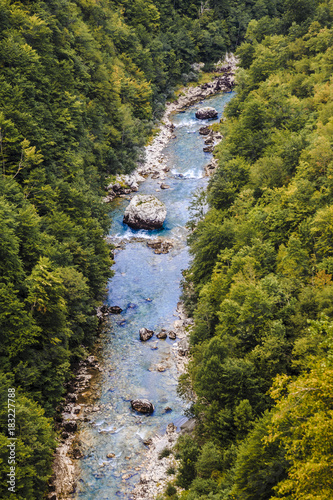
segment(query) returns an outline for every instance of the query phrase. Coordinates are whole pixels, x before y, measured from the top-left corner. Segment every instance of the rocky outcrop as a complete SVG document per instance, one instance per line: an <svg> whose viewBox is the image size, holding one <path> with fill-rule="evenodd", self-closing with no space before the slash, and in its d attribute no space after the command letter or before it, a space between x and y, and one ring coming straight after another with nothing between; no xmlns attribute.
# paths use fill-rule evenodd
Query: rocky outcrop
<svg viewBox="0 0 333 500"><path fill-rule="evenodd" d="M216 109L211 107L202 107L204 108L200 108L195 114L196 118L199 119L212 119L217 117L218 115L218 113Z"/></svg>
<svg viewBox="0 0 333 500"><path fill-rule="evenodd" d="M149 400L145 399L136 399L131 401L131 407L136 411L142 413L149 414L153 413L155 409L154 406Z"/></svg>
<svg viewBox="0 0 333 500"><path fill-rule="evenodd" d="M173 478L168 472L172 466L176 471L180 463L175 458L174 453L161 457L163 450L167 449L172 451L178 437L175 425L171 422L167 427L165 435L161 436L154 436L148 444L149 450L145 461L143 465L143 472L140 476L140 480L131 493L130 498L134 500L150 500L155 499L158 495L162 495L167 485ZM171 411L171 408L166 408L165 413ZM178 492L181 492L181 488L177 487Z"/></svg>
<svg viewBox="0 0 333 500"><path fill-rule="evenodd" d="M154 331L150 330L146 328L141 328L139 332L140 336L140 340L142 341L146 341L150 339L154 334Z"/></svg>
<svg viewBox="0 0 333 500"><path fill-rule="evenodd" d="M126 209L124 215L123 222L125 223L134 229L143 229L150 230L162 228L167 213L165 205L159 199L152 195L135 195Z"/></svg>

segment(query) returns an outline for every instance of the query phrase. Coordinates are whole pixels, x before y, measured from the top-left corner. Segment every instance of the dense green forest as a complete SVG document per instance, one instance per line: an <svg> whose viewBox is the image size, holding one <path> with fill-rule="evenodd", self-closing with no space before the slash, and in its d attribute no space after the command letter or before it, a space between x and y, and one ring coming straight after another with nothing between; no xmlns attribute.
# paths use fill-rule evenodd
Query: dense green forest
<svg viewBox="0 0 333 500"><path fill-rule="evenodd" d="M193 262L184 282L184 298L196 325L191 338L193 359L179 389L184 396L193 387L198 398L190 410L197 420L196 435L180 439L178 453L181 463L176 482L185 489L183 499L248 500L323 500L332 498L333 324L333 248L332 171L333 95L331 78L333 67L333 3L314 0L228 0L75 0L23 1L0 0L0 225L0 342L0 497L15 500L40 500L47 488L57 436L52 422L76 363L85 356L97 335L96 307L102 303L108 278L112 275L110 249L104 239L110 223L107 206L101 202L109 175L131 172L175 85L197 79L190 64L203 61L207 71L228 50L237 51L240 58L237 94L229 104L221 130L224 137L217 154L221 166L210 182L206 197L210 208L202 220L193 219L195 227L190 239ZM8 451L7 390L16 389L16 493L8 491Z"/></svg>
<svg viewBox="0 0 333 500"><path fill-rule="evenodd" d="M13 500L38 499L43 498L50 475L56 435L53 420L57 407L62 401L75 364L86 355L96 336L97 328L96 307L102 303L107 280L112 275L110 249L104 239L110 223L106 205L101 202L108 177L117 173L126 173L132 170L155 123L161 115L166 98L172 95L175 85L197 79L197 74L191 70L191 63L204 61L206 71L228 50L233 50L242 42L250 19L278 17L283 5L266 0L260 0L255 3L238 0L228 2L189 0L47 0L28 0L24 1L0 0L0 220L1 228L0 251L0 333L1 337L0 386L0 497ZM8 433L7 408L8 388L15 388L16 416L16 491L8 491Z"/></svg>
<svg viewBox="0 0 333 500"><path fill-rule="evenodd" d="M330 500L333 496L333 395L333 183L333 3L307 1L285 2L282 15L270 20L264 18L250 21L244 41L237 50L240 62L236 95L229 104L221 128L224 139L218 149L219 169L210 181L205 200L210 207L199 221L197 216L202 210L202 195L194 205L193 222L196 226L189 239L194 262L185 274L184 295L188 309L195 319L195 326L191 335L192 357L187 375L182 376L180 391L185 397L193 388L197 396L190 412L197 420L195 436L182 436L178 444L179 471L175 483L187 490L179 497L188 500ZM177 498L171 485L168 497Z"/></svg>

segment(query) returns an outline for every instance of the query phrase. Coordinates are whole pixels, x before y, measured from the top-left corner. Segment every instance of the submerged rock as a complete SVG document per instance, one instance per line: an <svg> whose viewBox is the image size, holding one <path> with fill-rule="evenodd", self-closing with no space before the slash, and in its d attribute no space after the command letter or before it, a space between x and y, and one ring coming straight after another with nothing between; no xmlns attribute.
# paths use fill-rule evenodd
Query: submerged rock
<svg viewBox="0 0 333 500"><path fill-rule="evenodd" d="M209 119L216 118L218 115L218 113L216 109L211 107L202 107L204 108L200 108L195 114L196 118L201 119Z"/></svg>
<svg viewBox="0 0 333 500"><path fill-rule="evenodd" d="M135 195L128 206L125 211L123 222L125 223L134 229L144 229L151 230L161 228L163 225L167 212L165 205L159 199L152 195Z"/></svg>
<svg viewBox="0 0 333 500"><path fill-rule="evenodd" d="M147 242L147 246L153 249L155 254L165 254L169 253L169 250L173 248L173 242L169 240L161 239L156 239L158 240L149 241Z"/></svg>
<svg viewBox="0 0 333 500"><path fill-rule="evenodd" d="M153 413L155 409L153 405L149 400L145 399L136 399L131 401L131 405L132 409L141 413L149 413L147 414Z"/></svg>
<svg viewBox="0 0 333 500"><path fill-rule="evenodd" d="M150 339L154 334L154 331L150 330L146 328L141 328L139 332L140 334L140 340L142 341L146 341Z"/></svg>

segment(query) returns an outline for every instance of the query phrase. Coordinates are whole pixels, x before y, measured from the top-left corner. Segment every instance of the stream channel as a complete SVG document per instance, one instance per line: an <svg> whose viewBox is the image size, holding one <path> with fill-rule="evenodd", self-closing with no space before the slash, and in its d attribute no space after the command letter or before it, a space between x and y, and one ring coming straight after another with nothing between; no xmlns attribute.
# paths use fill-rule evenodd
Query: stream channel
<svg viewBox="0 0 333 500"><path fill-rule="evenodd" d="M172 329L173 322L177 319L176 311L181 289L182 270L188 267L190 258L186 244L187 231L184 227L189 217L189 205L194 192L208 183L203 171L213 155L203 152L204 138L198 132L200 127L220 120L225 105L232 97L234 93L222 93L206 99L205 105L214 107L219 111L218 119L208 121L195 119L195 111L204 104L199 103L190 107L184 112L172 115L171 119L175 126L175 138L171 139L163 151L164 157L170 170L164 180L171 188L156 192L162 181L149 178L139 186L139 194L154 194L167 205L167 216L163 229L156 231L132 230L122 222L124 211L129 201L123 198L115 199L110 206L112 222L110 238L113 243L123 246L116 251L114 268L115 274L109 283L107 305L118 305L124 310L121 314L112 316L99 340L98 356L102 370L92 381L88 396L81 396L81 402L94 407L86 422L81 422L78 435L84 455L79 462L79 476L75 499L100 500L129 499L131 490L143 471L140 467L147 448L142 442L157 433L163 434L168 423L174 423L178 427L187 420L184 416L185 403L178 397L176 392L178 376L175 360L172 350L177 341L152 339L147 342L139 342L139 328L146 327L158 333L161 328ZM174 248L167 254L156 254L146 243L157 236L174 240ZM147 416L131 411L130 399L146 398L153 402L156 411L151 415ZM153 369L161 362L167 368L163 373ZM170 407L173 412L166 412L165 407ZM114 458L107 458L107 454L115 454Z"/></svg>

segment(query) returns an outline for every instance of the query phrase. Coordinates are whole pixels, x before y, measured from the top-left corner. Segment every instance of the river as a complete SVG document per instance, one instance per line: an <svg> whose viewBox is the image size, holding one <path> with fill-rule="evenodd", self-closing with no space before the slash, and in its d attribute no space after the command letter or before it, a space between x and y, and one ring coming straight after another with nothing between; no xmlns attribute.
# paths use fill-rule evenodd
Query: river
<svg viewBox="0 0 333 500"><path fill-rule="evenodd" d="M195 112L203 103L189 107L184 113L174 114L171 118L175 126L175 138L171 139L163 153L169 169L165 182L171 189L159 190L161 180L148 178L139 188L139 194L154 194L167 205L167 216L163 229L158 231L134 231L122 223L124 211L129 201L117 198L111 205L112 226L110 233L111 241L120 246L115 253L114 277L109 282L107 304L120 306L124 311L119 315L113 315L98 342L97 346L102 372L94 378L88 395L81 396L80 403L93 405L94 409L80 426L78 435L84 455L79 462L79 476L75 499L100 500L129 499L134 484L139 480L140 468L146 449L143 441L156 433L163 433L168 423L172 422L179 427L184 421L184 403L176 393L178 374L172 351L173 344L178 341L152 339L147 342L139 342L139 328L146 327L157 332L162 328L170 328L177 317L176 310L181 290L182 270L188 267L190 258L186 244L187 231L184 227L189 217L189 204L194 192L208 183L203 170L211 158L211 154L203 152L204 138L197 132L206 122L195 119ZM147 245L147 240L157 237L173 238L175 247L167 254L156 255ZM135 398L146 398L153 402L156 411L150 416L139 415L131 410L130 400ZM217 121L221 118L224 107L234 94L218 94L205 100L205 105L216 107L219 113ZM156 370L156 364L163 364L166 369L163 373ZM173 412L164 411L169 406Z"/></svg>

